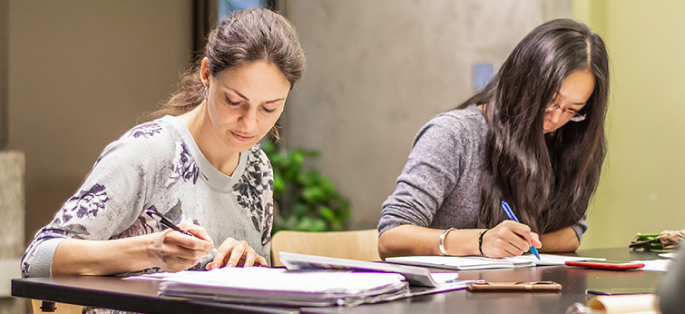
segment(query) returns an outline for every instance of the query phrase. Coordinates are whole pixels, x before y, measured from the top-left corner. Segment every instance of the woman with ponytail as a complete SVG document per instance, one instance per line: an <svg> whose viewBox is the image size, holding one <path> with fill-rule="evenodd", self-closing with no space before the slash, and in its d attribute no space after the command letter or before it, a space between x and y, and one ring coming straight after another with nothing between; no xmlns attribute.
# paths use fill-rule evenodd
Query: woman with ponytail
<svg viewBox="0 0 685 314"><path fill-rule="evenodd" d="M154 120L136 126L105 148L81 188L67 200L49 224L38 231L22 260L23 277L44 277L68 275L107 275L241 266L268 265L273 213L273 175L270 164L258 142L270 132L283 111L288 93L302 74L306 61L293 26L283 17L265 8L233 12L210 34L203 58L182 80L180 89L154 116ZM175 232L161 221L163 216L189 233Z"/></svg>

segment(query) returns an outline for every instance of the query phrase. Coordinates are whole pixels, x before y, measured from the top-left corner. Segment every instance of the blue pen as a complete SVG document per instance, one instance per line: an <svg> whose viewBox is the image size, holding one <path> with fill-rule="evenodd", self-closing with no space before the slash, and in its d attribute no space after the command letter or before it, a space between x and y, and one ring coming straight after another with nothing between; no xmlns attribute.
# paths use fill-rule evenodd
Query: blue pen
<svg viewBox="0 0 685 314"><path fill-rule="evenodd" d="M511 209L506 201L503 201L500 203L508 217L512 220L520 223L519 221ZM540 257L538 252L536 248L532 246L531 245L530 250L540 261Z"/></svg>

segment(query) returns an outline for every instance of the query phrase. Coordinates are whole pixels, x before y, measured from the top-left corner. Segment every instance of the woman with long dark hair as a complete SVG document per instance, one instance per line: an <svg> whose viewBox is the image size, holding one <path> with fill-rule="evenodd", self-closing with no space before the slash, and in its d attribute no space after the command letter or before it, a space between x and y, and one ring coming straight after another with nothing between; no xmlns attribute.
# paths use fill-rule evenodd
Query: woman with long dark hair
<svg viewBox="0 0 685 314"><path fill-rule="evenodd" d="M407 164L398 178L396 190L384 203L379 226L379 251L382 257L406 255L479 255L497 258L524 254L532 245L546 252L575 251L586 228L585 216L590 199L596 189L606 149L604 129L609 81L608 56L602 39L583 24L567 19L560 19L543 24L532 31L516 46L493 79L485 88L452 111L440 114L423 126L416 136ZM521 222L510 221L500 204L506 200Z"/></svg>
<svg viewBox="0 0 685 314"><path fill-rule="evenodd" d="M305 65L305 57L294 28L284 17L264 8L233 12L209 36L204 58L182 79L181 88L154 116L158 118L134 127L104 149L81 188L66 201L50 223L38 231L22 260L23 277L46 277L64 275L100 275L216 268L230 266L268 265L273 217L273 175L269 161L257 143L271 131L282 112L289 92L301 76ZM192 235L174 231L159 221L164 216Z"/></svg>

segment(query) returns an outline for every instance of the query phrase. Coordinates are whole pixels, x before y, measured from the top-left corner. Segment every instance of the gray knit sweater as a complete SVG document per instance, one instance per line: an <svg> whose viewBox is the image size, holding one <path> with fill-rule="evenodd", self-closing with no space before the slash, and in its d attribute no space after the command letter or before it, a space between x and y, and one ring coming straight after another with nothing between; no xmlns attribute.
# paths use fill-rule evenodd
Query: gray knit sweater
<svg viewBox="0 0 685 314"><path fill-rule="evenodd" d="M378 229L380 233L404 224L409 224L429 228L444 229L452 227L460 229L471 229L477 227L481 191L480 178L484 156L484 146L488 125L482 113L477 106L473 105L461 110L455 110L439 114L420 129L414 141L412 150L405 166L397 181L396 189L383 204ZM572 227L576 233L579 240L587 228L586 221L582 219Z"/></svg>

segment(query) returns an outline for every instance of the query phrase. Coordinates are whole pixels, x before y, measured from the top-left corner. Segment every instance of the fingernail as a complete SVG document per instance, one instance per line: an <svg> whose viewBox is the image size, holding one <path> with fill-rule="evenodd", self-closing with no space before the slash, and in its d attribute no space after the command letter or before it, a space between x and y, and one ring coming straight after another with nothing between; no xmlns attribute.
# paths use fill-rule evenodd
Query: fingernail
<svg viewBox="0 0 685 314"><path fill-rule="evenodd" d="M225 266L228 267L233 267L235 266L231 263L229 263Z"/></svg>

